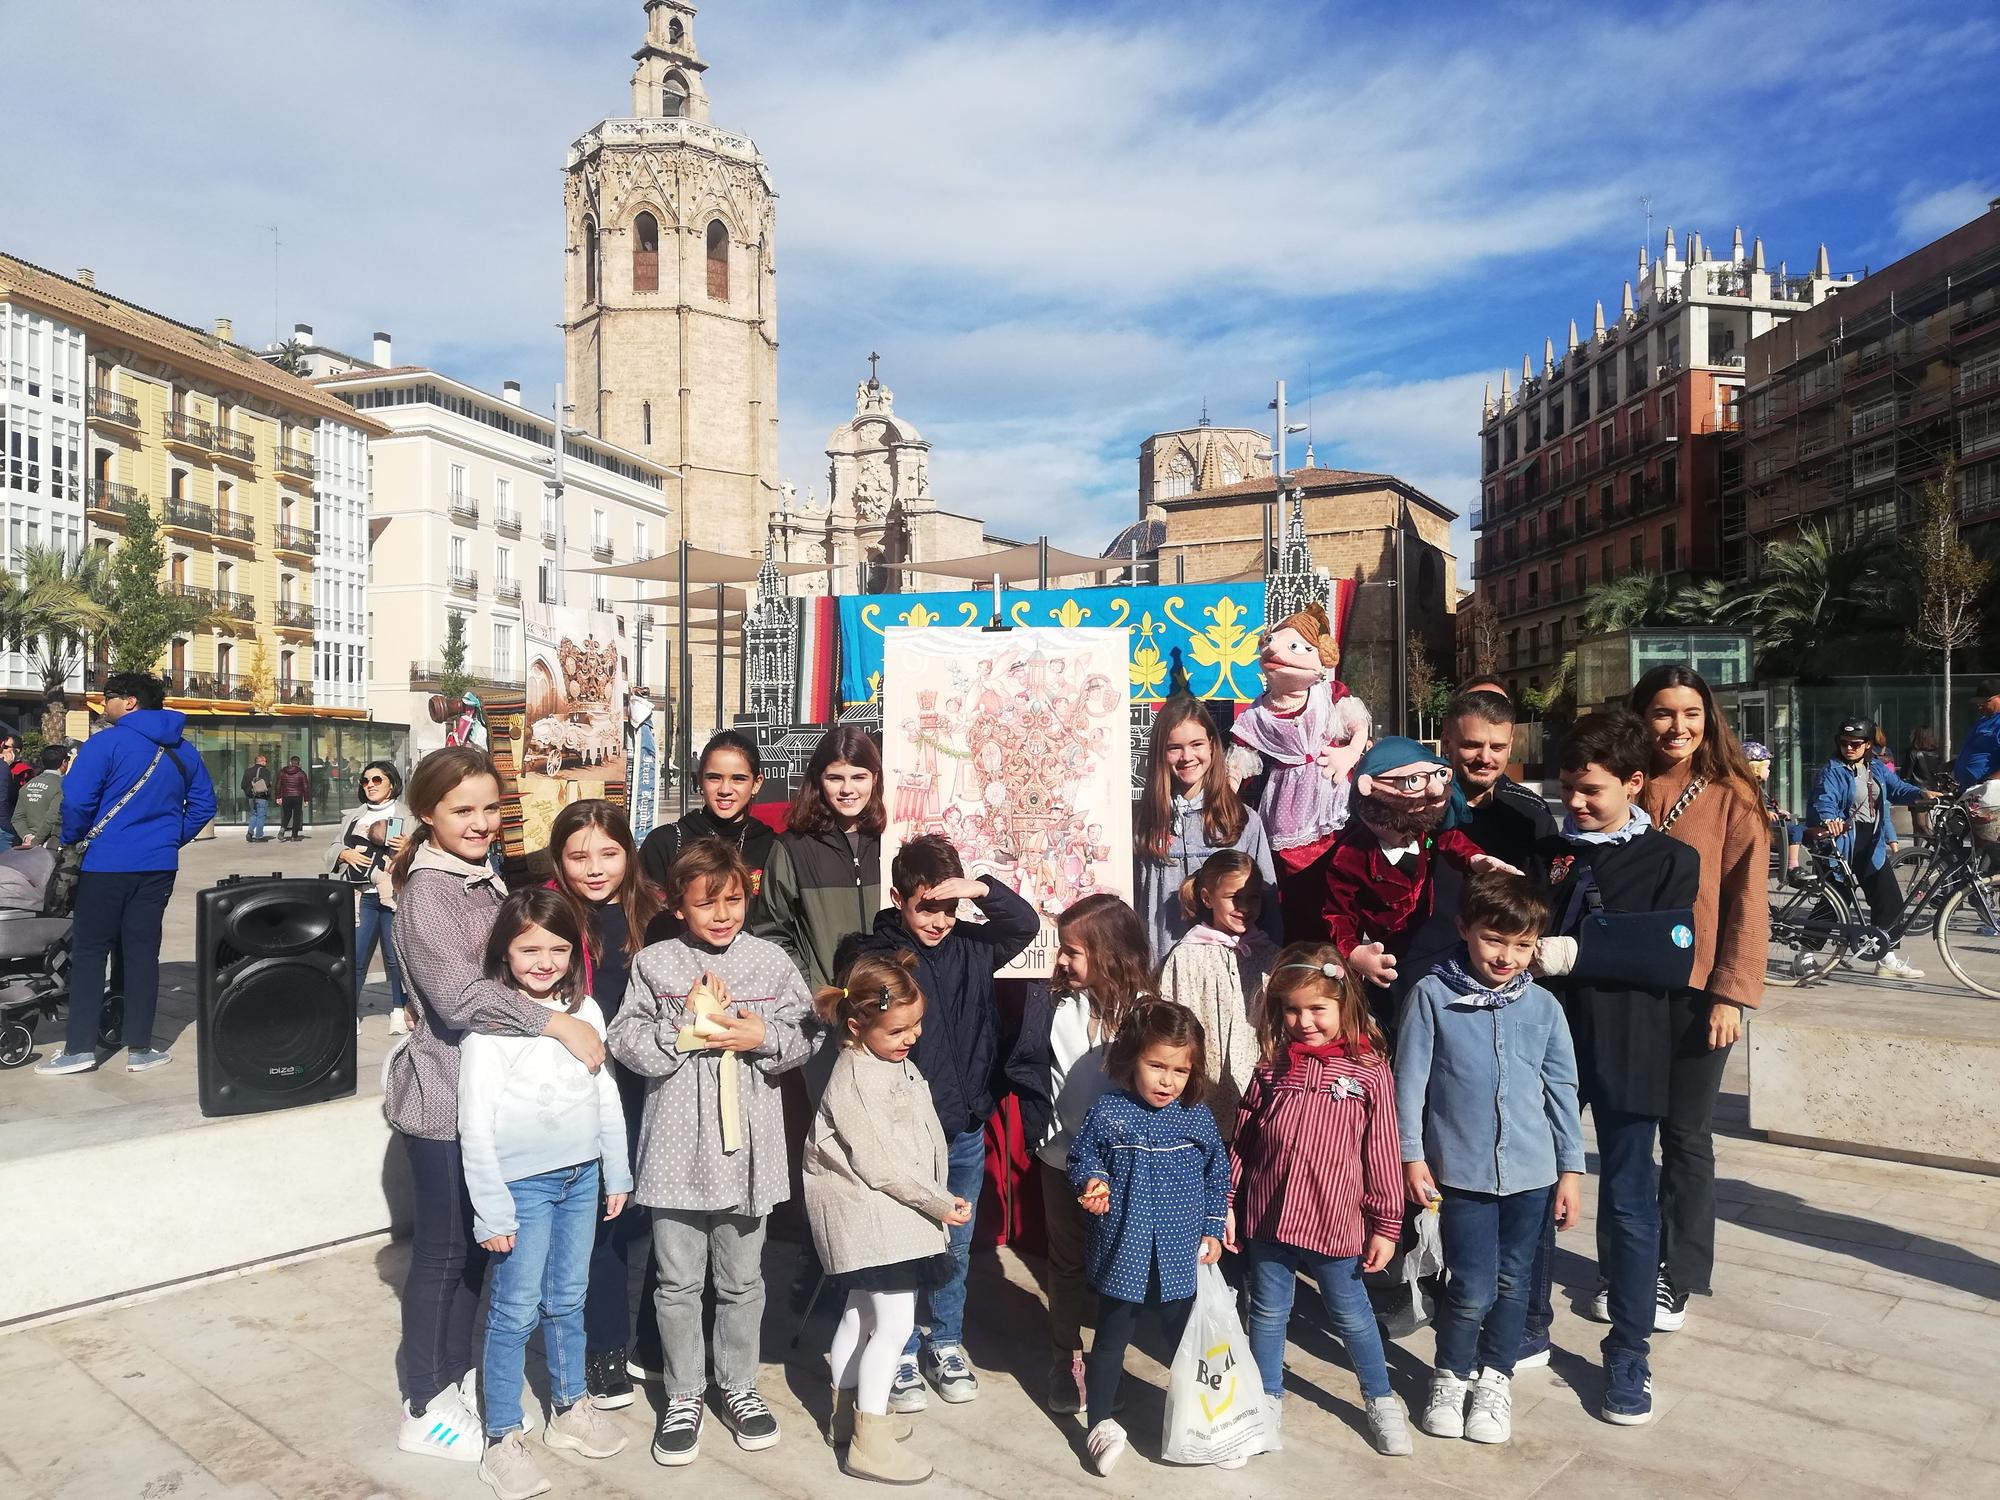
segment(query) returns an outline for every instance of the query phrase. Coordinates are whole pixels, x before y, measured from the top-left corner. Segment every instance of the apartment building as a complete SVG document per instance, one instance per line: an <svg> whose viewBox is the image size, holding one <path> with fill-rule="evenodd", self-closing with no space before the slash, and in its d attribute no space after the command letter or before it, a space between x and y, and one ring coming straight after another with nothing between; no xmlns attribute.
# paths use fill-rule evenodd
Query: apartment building
<svg viewBox="0 0 2000 1500"><path fill-rule="evenodd" d="M377 715L413 724L419 747L443 739L428 717L425 701L438 688L450 617L464 621L467 670L479 685L518 689L526 683L527 655L523 608L561 603L616 614L622 622L633 686L667 685L671 653L653 609L635 603L663 586L591 575L580 570L652 557L668 547L673 471L572 428L565 433L560 503L555 488L554 417L526 408L513 381L497 396L425 367L395 365L389 336L377 334L372 365L320 350L319 358L346 361L346 372L321 376L315 386L386 429L370 446L373 473L369 512L374 533L369 700Z"/></svg>
<svg viewBox="0 0 2000 1500"><path fill-rule="evenodd" d="M1863 283L1749 344L1743 427L1723 456L1722 533L1735 576L1754 573L1764 548L1807 524L1825 527L1844 544L1890 538L1915 522L1925 487L1949 460L1956 465L1956 498L1962 525L1983 525L2000 519L2000 198L1982 216L1867 277Z"/></svg>
<svg viewBox="0 0 2000 1500"><path fill-rule="evenodd" d="M1823 244L1810 276L1768 267L1761 238L1746 252L1740 227L1726 257L1716 256L1696 233L1681 248L1669 227L1659 256L1641 248L1636 283L1625 282L1619 316L1608 321L1600 300L1587 339L1572 320L1563 354L1546 338L1539 369L1524 355L1518 389L1502 374L1497 399L1489 385L1480 425L1482 498L1475 515L1474 587L1480 600L1499 616L1501 675L1517 695L1553 677L1578 634L1585 597L1594 586L1632 571L1697 576L1720 571L1725 562L1717 502L1723 437L1736 427L1750 342L1854 284L1854 278L1832 276Z"/></svg>

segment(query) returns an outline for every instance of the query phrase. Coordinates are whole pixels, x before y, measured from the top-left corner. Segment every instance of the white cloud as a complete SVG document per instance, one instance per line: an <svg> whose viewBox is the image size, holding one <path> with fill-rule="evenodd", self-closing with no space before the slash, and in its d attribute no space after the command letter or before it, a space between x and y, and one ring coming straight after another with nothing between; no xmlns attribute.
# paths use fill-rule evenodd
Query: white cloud
<svg viewBox="0 0 2000 1500"><path fill-rule="evenodd" d="M1911 191L1899 205L1896 220L1897 234L1904 250L1914 249L1961 226L1988 211L1988 205L2000 192L2000 180L1990 179L1983 182L1969 181L1928 191Z"/></svg>

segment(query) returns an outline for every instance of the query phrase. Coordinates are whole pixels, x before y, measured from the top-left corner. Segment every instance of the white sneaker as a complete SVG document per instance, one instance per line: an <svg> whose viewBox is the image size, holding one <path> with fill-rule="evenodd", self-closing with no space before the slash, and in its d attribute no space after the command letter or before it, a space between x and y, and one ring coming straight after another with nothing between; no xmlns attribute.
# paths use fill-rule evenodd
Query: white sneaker
<svg viewBox="0 0 2000 1500"><path fill-rule="evenodd" d="M1507 1443L1511 1436L1511 1381L1509 1376L1492 1370L1482 1370L1472 1388L1470 1410L1464 1424L1463 1435L1468 1441L1491 1444Z"/></svg>
<svg viewBox="0 0 2000 1500"><path fill-rule="evenodd" d="M1897 981L1914 981L1924 979L1925 972L1912 966L1896 951L1892 950L1881 957L1876 964L1874 972L1876 978Z"/></svg>
<svg viewBox="0 0 2000 1500"><path fill-rule="evenodd" d="M929 1402L928 1388L920 1371L917 1356L906 1354L900 1360L891 1387L889 1410L891 1414L909 1414L927 1409Z"/></svg>
<svg viewBox="0 0 2000 1500"><path fill-rule="evenodd" d="M1413 1451L1406 1415L1401 1404L1393 1394L1364 1399L1365 1413L1371 1442L1377 1452L1384 1456L1410 1456Z"/></svg>
<svg viewBox="0 0 2000 1500"><path fill-rule="evenodd" d="M1425 1407L1418 1424L1428 1434L1441 1438L1459 1438L1465 1435L1465 1406L1469 1383L1447 1370L1436 1370L1433 1374Z"/></svg>
<svg viewBox="0 0 2000 1500"><path fill-rule="evenodd" d="M1100 1476L1108 1476L1128 1447L1126 1432L1119 1423L1112 1419L1107 1419L1090 1429L1086 1442L1089 1465Z"/></svg>
<svg viewBox="0 0 2000 1500"><path fill-rule="evenodd" d="M479 1460L479 1476L495 1493L499 1500L529 1500L550 1490L553 1486L527 1447L522 1432L516 1430L506 1434L500 1441L487 1447Z"/></svg>
<svg viewBox="0 0 2000 1500"><path fill-rule="evenodd" d="M1591 1300L1589 1315L1593 1321L1606 1324L1611 1323L1609 1286L1601 1283L1596 1289Z"/></svg>
<svg viewBox="0 0 2000 1500"><path fill-rule="evenodd" d="M1270 1441L1266 1452L1277 1452L1283 1449L1281 1434L1284 1408L1282 1395L1271 1395L1267 1394L1262 1397L1267 1430Z"/></svg>
<svg viewBox="0 0 2000 1500"><path fill-rule="evenodd" d="M433 1398L421 1414L415 1414L405 1402L397 1447L407 1453L475 1464L481 1462L484 1438L474 1393L475 1372L469 1372L461 1384L447 1387Z"/></svg>

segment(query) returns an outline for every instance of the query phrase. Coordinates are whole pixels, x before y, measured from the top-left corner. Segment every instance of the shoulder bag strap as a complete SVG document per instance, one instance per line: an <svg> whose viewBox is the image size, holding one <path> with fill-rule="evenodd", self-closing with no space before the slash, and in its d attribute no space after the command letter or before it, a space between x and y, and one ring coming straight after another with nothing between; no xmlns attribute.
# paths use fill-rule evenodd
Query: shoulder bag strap
<svg viewBox="0 0 2000 1500"><path fill-rule="evenodd" d="M1658 824L1660 831L1667 832L1707 786L1706 778L1697 776L1690 783L1681 796Z"/></svg>
<svg viewBox="0 0 2000 1500"><path fill-rule="evenodd" d="M98 820L86 835L83 842L87 843L99 836L108 824L132 799L151 777L166 752L165 747L156 745L152 759L143 773ZM176 759L175 764L186 780L186 772Z"/></svg>

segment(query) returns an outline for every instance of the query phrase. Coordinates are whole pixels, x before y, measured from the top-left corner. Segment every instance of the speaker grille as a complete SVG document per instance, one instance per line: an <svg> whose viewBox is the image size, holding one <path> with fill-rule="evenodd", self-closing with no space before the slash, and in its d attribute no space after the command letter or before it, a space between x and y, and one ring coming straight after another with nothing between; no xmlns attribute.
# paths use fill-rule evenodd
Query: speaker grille
<svg viewBox="0 0 2000 1500"><path fill-rule="evenodd" d="M278 1094L323 1084L353 1041L353 1012L344 992L345 974L331 980L325 965L286 959L253 959L223 973L203 1042L229 1077L245 1087Z"/></svg>

